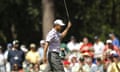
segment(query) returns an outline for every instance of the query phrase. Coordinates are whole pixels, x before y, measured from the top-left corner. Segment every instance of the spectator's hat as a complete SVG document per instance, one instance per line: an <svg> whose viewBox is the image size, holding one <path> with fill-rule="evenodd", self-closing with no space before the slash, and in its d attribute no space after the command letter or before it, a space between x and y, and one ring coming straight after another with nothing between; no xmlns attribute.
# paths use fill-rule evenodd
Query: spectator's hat
<svg viewBox="0 0 120 72"><path fill-rule="evenodd" d="M36 48L36 45L33 43L31 43L30 46L30 48Z"/></svg>
<svg viewBox="0 0 120 72"><path fill-rule="evenodd" d="M40 44L44 44L45 42L45 40L41 40L40 43Z"/></svg>
<svg viewBox="0 0 120 72"><path fill-rule="evenodd" d="M8 43L7 46L8 50L10 48L12 48L12 44L10 43Z"/></svg>
<svg viewBox="0 0 120 72"><path fill-rule="evenodd" d="M69 65L71 63L67 60L66 60L64 61L63 62L64 65Z"/></svg>
<svg viewBox="0 0 120 72"><path fill-rule="evenodd" d="M19 41L18 40L14 40L13 43L13 45L18 44L19 44Z"/></svg>
<svg viewBox="0 0 120 72"><path fill-rule="evenodd" d="M65 25L61 19L57 19L54 21L54 25L56 25L65 26Z"/></svg>
<svg viewBox="0 0 120 72"><path fill-rule="evenodd" d="M115 57L119 57L119 55L118 54L114 54L111 56Z"/></svg>
<svg viewBox="0 0 120 72"><path fill-rule="evenodd" d="M118 53L116 51L112 51L111 53L112 57L119 57Z"/></svg>
<svg viewBox="0 0 120 72"><path fill-rule="evenodd" d="M110 40L106 40L106 43L112 43L112 40L108 39Z"/></svg>

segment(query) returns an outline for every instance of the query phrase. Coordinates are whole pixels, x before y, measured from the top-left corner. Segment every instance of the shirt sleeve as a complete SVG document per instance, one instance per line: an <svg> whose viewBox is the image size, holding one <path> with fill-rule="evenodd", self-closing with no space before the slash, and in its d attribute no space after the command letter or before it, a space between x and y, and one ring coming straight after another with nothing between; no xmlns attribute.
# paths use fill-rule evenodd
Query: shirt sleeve
<svg viewBox="0 0 120 72"><path fill-rule="evenodd" d="M49 33L46 38L47 43L48 42L52 42L51 41L54 37L54 33Z"/></svg>

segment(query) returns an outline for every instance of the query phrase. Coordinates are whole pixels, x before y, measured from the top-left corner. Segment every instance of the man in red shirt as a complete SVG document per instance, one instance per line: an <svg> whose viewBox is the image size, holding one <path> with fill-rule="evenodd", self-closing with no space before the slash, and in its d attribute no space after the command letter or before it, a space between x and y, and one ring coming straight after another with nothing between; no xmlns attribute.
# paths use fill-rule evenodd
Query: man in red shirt
<svg viewBox="0 0 120 72"><path fill-rule="evenodd" d="M84 37L83 39L83 43L81 47L80 46L80 51L82 54L86 54L87 53L91 55L92 56L93 56L93 52L92 49L93 51L92 46L93 46L91 42L90 44L87 37Z"/></svg>

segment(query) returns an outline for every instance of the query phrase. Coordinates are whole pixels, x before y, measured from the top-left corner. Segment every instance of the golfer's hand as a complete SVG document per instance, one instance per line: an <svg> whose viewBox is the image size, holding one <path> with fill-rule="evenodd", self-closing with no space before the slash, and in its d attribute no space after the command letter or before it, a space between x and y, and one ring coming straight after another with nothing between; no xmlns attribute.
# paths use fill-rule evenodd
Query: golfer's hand
<svg viewBox="0 0 120 72"><path fill-rule="evenodd" d="M43 60L44 64L48 63L47 62L47 57L44 57Z"/></svg>
<svg viewBox="0 0 120 72"><path fill-rule="evenodd" d="M67 27L68 28L70 28L72 25L70 21L69 20Z"/></svg>

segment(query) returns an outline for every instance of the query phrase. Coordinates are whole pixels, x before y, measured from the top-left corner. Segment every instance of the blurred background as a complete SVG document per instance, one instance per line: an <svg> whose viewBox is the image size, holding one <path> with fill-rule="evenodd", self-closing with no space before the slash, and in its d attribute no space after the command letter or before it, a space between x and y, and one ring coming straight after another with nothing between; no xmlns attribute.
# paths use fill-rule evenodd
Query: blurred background
<svg viewBox="0 0 120 72"><path fill-rule="evenodd" d="M63 19L67 24L67 20L68 21L64 4L64 0L0 0L0 44L4 45L5 43L10 42L15 39L17 39L21 41L26 44L32 42L39 42L40 40L45 38L45 35L49 30L52 26L52 21L57 18ZM73 35L78 39L76 40L80 40L82 39L81 37L85 36L87 37L92 41L93 36L98 35L100 36L103 41L107 36L108 38L108 33L113 32L119 37L120 37L119 31L120 25L120 0L66 0L66 2L70 16L70 19L73 25L69 33L63 41L66 42L67 42L71 35Z"/></svg>

